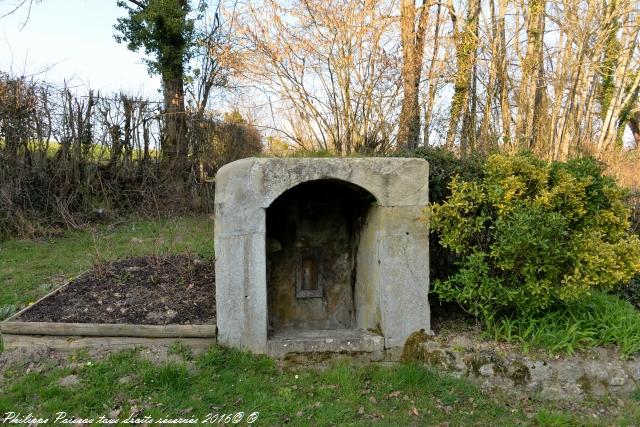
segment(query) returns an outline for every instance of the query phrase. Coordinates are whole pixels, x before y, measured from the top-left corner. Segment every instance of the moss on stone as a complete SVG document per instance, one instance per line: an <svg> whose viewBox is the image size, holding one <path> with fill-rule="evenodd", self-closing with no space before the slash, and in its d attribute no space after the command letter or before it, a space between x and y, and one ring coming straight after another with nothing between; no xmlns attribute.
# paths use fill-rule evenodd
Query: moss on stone
<svg viewBox="0 0 640 427"><path fill-rule="evenodd" d="M471 372L476 376L480 376L480 369L482 366L491 364L495 373L505 376L507 372L507 368L503 359L493 353L486 351L475 353L473 353L464 358L465 363L468 367L470 372Z"/></svg>
<svg viewBox="0 0 640 427"><path fill-rule="evenodd" d="M524 385L528 383L531 379L531 375L529 369L526 364L518 360L512 361L509 377L512 381L513 380L515 385Z"/></svg>
<svg viewBox="0 0 640 427"><path fill-rule="evenodd" d="M588 376L583 374L583 375L578 378L577 382L585 393L589 394L592 390L592 386L590 380Z"/></svg>
<svg viewBox="0 0 640 427"><path fill-rule="evenodd" d="M422 360L428 364L432 366L439 367L446 367L446 359L445 355L443 351L439 349L431 350L425 349L423 348L422 356Z"/></svg>
<svg viewBox="0 0 640 427"><path fill-rule="evenodd" d="M413 333L406 339L401 357L401 362L418 361L424 361L424 350L422 344L433 339L422 329Z"/></svg>

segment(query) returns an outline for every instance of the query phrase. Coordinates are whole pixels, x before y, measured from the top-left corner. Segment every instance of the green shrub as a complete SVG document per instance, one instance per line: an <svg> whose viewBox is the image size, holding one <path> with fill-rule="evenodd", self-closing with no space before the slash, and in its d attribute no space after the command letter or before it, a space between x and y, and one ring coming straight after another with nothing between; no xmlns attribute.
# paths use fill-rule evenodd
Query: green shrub
<svg viewBox="0 0 640 427"><path fill-rule="evenodd" d="M560 303L566 303L588 294L593 289L613 289L631 279L640 269L640 240L627 232L629 211L624 201L625 192L610 178L603 176L601 165L591 158L576 159L565 163L545 163L527 152L512 156L494 154L484 163L482 179L470 181L455 177L449 184L451 195L445 202L433 205L430 213L432 230L437 233L441 245L455 253L459 258L457 271L445 280L435 280L434 290L444 301L455 301L472 314L486 318L501 312L536 313Z"/></svg>
<svg viewBox="0 0 640 427"><path fill-rule="evenodd" d="M509 316L498 316L485 320L486 333L494 339L522 344L527 349L531 347L545 348L555 352L561 352L572 354L576 351L598 346L617 345L622 356L627 357L640 351L640 313L630 304L615 296L599 291L593 291L591 296L584 297L557 308L549 310L542 314L521 314L517 317Z"/></svg>

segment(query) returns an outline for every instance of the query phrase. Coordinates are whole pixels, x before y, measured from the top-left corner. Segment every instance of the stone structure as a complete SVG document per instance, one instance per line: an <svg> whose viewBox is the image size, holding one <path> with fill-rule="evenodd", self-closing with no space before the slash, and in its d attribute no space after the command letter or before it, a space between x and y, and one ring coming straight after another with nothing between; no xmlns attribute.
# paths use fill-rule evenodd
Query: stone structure
<svg viewBox="0 0 640 427"><path fill-rule="evenodd" d="M628 395L640 386L640 359L634 358L623 360L614 348L597 348L570 356L553 355L541 351L525 354L516 346L484 339L477 333L457 332L449 336L431 336L421 332L415 332L407 341L402 356L403 360L421 362L440 371L447 371L457 377L466 377L479 383L485 391L500 390L511 395L515 393L528 394L544 400L567 400L580 401L587 397L594 397L607 395L620 396Z"/></svg>
<svg viewBox="0 0 640 427"><path fill-rule="evenodd" d="M281 355L287 352L273 345L291 346L300 351L306 345L295 345L297 332L310 350L320 348L324 351L344 351L340 343L353 352L359 351L358 342L368 351L402 346L408 335L419 329L430 330L430 314L427 296L429 285L428 228L422 219L424 207L428 204L428 163L420 159L392 158L250 158L234 162L221 168L216 177L215 221L216 291L218 339L220 343L261 353ZM335 335L346 339L333 339L330 331L341 331ZM310 336L320 342L313 346Z"/></svg>

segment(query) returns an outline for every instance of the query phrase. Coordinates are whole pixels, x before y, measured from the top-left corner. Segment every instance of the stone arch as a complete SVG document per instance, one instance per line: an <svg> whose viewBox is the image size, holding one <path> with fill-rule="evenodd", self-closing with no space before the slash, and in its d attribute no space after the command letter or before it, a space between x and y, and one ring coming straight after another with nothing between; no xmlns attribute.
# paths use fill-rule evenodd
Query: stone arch
<svg viewBox="0 0 640 427"><path fill-rule="evenodd" d="M376 204L379 204L380 196L375 194L378 192L376 188L370 188L371 186L361 180L355 180L350 177L330 175L325 175L323 176L315 177L311 178L307 177L300 177L297 180L289 181L281 187L279 187L269 194L265 201L266 206L267 208L273 204L276 200L289 191L301 185L316 182L329 182L340 183L346 186L350 187L359 192L365 192L373 198Z"/></svg>

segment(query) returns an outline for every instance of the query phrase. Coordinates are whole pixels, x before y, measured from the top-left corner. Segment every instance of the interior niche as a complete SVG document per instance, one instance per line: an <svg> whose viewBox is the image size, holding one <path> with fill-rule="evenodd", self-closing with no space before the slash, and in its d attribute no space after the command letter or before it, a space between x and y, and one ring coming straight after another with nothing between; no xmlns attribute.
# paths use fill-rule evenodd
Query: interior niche
<svg viewBox="0 0 640 427"><path fill-rule="evenodd" d="M368 213L376 201L370 193L358 186L344 181L327 179L310 181L297 185L281 194L268 208L266 214L267 301L268 309L268 334L294 329L301 330L351 329L356 327L356 312L357 256L361 232Z"/></svg>

